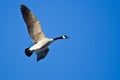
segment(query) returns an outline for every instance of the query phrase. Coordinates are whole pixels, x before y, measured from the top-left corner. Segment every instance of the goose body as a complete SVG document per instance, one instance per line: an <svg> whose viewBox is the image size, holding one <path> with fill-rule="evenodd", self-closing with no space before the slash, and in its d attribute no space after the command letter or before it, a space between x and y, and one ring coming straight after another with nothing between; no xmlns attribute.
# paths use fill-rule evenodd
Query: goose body
<svg viewBox="0 0 120 80"><path fill-rule="evenodd" d="M34 51L39 50L45 48L50 45L50 43L54 42L52 41L54 40L49 38L45 38L39 41L31 47L30 46L29 50Z"/></svg>
<svg viewBox="0 0 120 80"><path fill-rule="evenodd" d="M69 37L65 35L59 37L53 38L47 38L44 34L41 28L41 24L40 23L33 14L30 10L30 9L26 7L26 6L22 4L21 7L21 11L22 15L27 27L28 31L29 34L32 39L32 40L34 44L34 45L30 47L25 49L25 52L26 56L30 57L30 56L35 52L37 56L37 61L41 60L41 59L45 58L49 50L48 46L53 42L59 39L66 39Z"/></svg>

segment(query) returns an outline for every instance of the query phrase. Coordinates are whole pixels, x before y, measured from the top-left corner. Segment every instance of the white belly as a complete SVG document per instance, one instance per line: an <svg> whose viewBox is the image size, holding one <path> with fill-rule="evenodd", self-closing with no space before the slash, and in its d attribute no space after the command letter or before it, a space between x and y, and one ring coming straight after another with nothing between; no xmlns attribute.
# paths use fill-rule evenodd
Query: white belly
<svg viewBox="0 0 120 80"><path fill-rule="evenodd" d="M53 42L53 39L52 39L47 38L43 39L38 42L32 46L29 50L34 51L35 51L45 48L49 46L49 44Z"/></svg>

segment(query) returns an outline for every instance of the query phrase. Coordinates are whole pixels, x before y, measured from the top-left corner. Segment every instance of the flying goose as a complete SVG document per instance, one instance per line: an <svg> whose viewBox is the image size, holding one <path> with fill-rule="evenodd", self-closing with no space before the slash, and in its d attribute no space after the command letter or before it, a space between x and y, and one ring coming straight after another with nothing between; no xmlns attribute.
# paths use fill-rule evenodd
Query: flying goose
<svg viewBox="0 0 120 80"><path fill-rule="evenodd" d="M29 34L32 39L32 40L34 44L34 45L30 47L25 49L25 52L26 56L30 57L34 52L36 53L37 57L37 61L41 60L41 59L45 58L49 50L48 46L53 42L59 39L66 39L69 37L65 35L58 37L54 38L50 38L46 37L42 31L40 22L39 22L32 12L31 12L29 8L28 8L23 4L22 3L20 10L21 8L21 11L22 15L27 27L28 31Z"/></svg>

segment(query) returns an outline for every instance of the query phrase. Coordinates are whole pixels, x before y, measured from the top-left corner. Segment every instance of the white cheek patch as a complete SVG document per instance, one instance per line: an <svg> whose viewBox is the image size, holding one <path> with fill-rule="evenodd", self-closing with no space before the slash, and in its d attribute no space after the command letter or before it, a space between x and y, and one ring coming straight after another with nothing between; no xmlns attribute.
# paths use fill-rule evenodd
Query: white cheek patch
<svg viewBox="0 0 120 80"><path fill-rule="evenodd" d="M63 36L64 39L67 37Z"/></svg>

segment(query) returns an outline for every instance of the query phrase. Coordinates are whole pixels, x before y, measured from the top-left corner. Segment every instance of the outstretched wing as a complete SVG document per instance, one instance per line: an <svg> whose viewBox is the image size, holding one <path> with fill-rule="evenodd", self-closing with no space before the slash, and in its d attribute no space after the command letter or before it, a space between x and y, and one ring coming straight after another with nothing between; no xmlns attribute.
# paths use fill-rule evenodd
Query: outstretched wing
<svg viewBox="0 0 120 80"><path fill-rule="evenodd" d="M26 7L26 6L22 4L21 6L21 10L23 18L27 26L28 32L30 36L31 37L33 42L35 43L42 39L43 38L45 38L45 36L43 32L42 31L40 23L33 14L30 10L30 9Z"/></svg>
<svg viewBox="0 0 120 80"><path fill-rule="evenodd" d="M44 49L46 50L36 52L37 56L37 61L41 60L41 59L45 58L49 50L49 48Z"/></svg>

